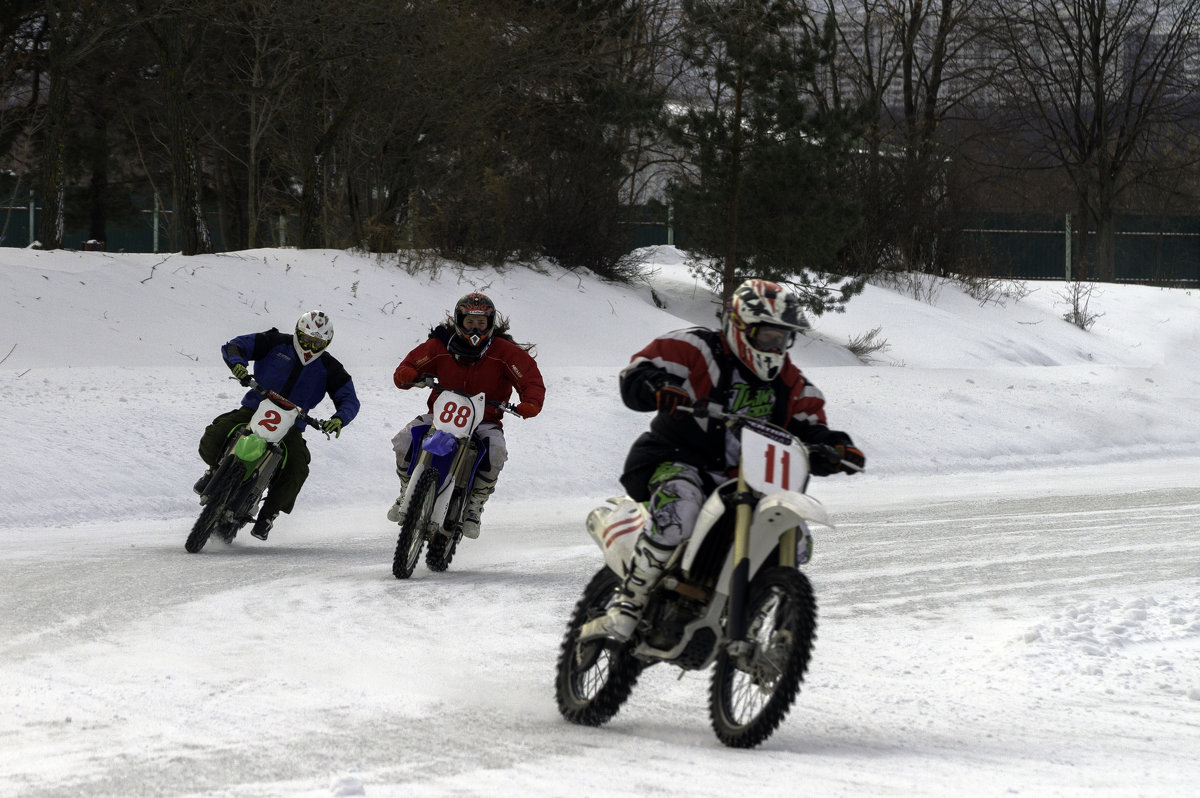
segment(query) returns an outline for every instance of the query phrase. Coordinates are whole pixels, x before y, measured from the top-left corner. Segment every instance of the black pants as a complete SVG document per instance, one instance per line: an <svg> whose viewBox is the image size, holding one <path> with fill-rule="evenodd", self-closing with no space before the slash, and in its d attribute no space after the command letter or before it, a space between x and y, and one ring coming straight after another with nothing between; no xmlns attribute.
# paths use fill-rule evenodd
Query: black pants
<svg viewBox="0 0 1200 798"><path fill-rule="evenodd" d="M284 466L274 475L259 515L265 517L279 512L290 513L297 497L309 473L310 453L299 428L294 426L281 441L286 453ZM216 467L225 451L229 437L236 428L249 422L254 413L253 409L242 407L216 417L206 429L199 443L199 454L208 467Z"/></svg>

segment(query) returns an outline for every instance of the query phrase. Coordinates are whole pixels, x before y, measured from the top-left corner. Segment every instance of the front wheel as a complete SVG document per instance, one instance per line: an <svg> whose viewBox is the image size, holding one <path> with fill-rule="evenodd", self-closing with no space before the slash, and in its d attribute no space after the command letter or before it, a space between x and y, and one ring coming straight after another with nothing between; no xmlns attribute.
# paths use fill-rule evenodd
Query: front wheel
<svg viewBox="0 0 1200 798"><path fill-rule="evenodd" d="M435 469L427 468L421 474L416 483L410 486L412 493L407 513L402 524L394 556L392 571L396 579L408 579L412 574L418 561L424 537L436 499L439 474Z"/></svg>
<svg viewBox="0 0 1200 798"><path fill-rule="evenodd" d="M231 455L218 468L205 492L208 498L185 543L185 550L190 553L197 553L203 548L212 533L219 530L230 499L239 484L239 470Z"/></svg>
<svg viewBox="0 0 1200 798"><path fill-rule="evenodd" d="M750 585L747 603L749 652L736 657L724 649L717 658L710 691L710 714L713 728L720 741L729 747L752 748L766 740L780 724L793 703L809 661L816 627L816 606L810 583L801 572L789 567L773 567L762 572Z"/></svg>
<svg viewBox="0 0 1200 798"><path fill-rule="evenodd" d="M605 613L620 582L616 574L605 566L592 578L575 608L562 643L557 665L556 685L557 703L563 718L580 725L599 726L613 717L628 698L644 666L642 662L631 655L631 646L603 638L595 639L583 644L577 643L580 628L589 621Z"/></svg>
<svg viewBox="0 0 1200 798"><path fill-rule="evenodd" d="M446 570L451 562L461 535L456 534L448 536L443 534L433 534L430 539L426 553L426 565L431 571L442 572Z"/></svg>

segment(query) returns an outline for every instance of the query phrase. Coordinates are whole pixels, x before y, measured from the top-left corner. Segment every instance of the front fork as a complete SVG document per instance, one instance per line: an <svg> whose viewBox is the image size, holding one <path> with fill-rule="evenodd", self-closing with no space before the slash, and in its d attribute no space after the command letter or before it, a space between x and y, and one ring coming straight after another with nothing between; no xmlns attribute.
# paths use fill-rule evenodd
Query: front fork
<svg viewBox="0 0 1200 798"><path fill-rule="evenodd" d="M454 454L447 471L456 488L465 494L471 470L463 465L470 462L468 455L475 450L468 442L460 442ZM399 512L400 517L406 517L411 501L411 493L424 471L433 467L433 454L422 447L409 479L408 487L403 498ZM458 515L461 516L463 502L460 502ZM439 473L439 494L442 481ZM458 518L448 519L458 522Z"/></svg>
<svg viewBox="0 0 1200 798"><path fill-rule="evenodd" d="M727 647L732 656L743 656L752 653L753 644L746 639L748 624L746 613L749 578L749 535L753 511L756 501L743 477L739 468L737 490L735 494L734 561L731 578L727 633L730 642ZM792 528L780 535L779 550L779 565L796 568L796 550L797 528Z"/></svg>

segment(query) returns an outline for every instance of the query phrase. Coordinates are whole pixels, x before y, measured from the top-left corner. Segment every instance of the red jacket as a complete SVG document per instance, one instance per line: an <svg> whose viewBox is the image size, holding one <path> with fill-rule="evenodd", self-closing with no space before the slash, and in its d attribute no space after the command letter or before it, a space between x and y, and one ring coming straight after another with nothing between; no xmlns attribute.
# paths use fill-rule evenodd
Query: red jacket
<svg viewBox="0 0 1200 798"><path fill-rule="evenodd" d="M504 337L495 337L485 354L480 360L470 363L459 363L448 351L446 344L452 332L442 324L432 331L429 339L409 352L397 367L393 379L398 387L408 387L399 380L399 373L406 366L416 370L419 375L432 374L442 384L470 394L483 393L489 401L508 402L515 387L521 401L533 403L540 410L545 398L545 386L535 360L525 349ZM502 411L495 406L487 405L484 420L501 425ZM427 404L431 411L439 391L432 391Z"/></svg>

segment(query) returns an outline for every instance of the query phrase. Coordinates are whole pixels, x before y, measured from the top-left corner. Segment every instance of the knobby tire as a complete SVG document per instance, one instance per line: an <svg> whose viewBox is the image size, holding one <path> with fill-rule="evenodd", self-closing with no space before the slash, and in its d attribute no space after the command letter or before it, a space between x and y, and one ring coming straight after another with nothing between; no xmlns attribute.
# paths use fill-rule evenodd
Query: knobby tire
<svg viewBox="0 0 1200 798"><path fill-rule="evenodd" d="M604 614L620 582L616 574L606 567L594 575L574 610L561 646L556 673L556 696L559 709L564 718L574 723L589 726L599 726L615 716L630 695L644 666L642 662L632 657L632 646L601 638L580 646L576 642L581 627L590 620Z"/></svg>
<svg viewBox="0 0 1200 798"><path fill-rule="evenodd" d="M724 650L719 654L713 674L710 693L710 718L717 737L728 747L753 748L767 739L781 723L793 704L809 662L816 628L816 605L810 582L801 572L789 567L772 567L760 573L751 584L747 598L748 638L756 644L756 652L750 661L740 661Z"/></svg>
<svg viewBox="0 0 1200 798"><path fill-rule="evenodd" d="M426 565L433 572L445 572L452 560L461 535L446 536L442 534L433 534L429 542L426 554Z"/></svg>
<svg viewBox="0 0 1200 798"><path fill-rule="evenodd" d="M427 528L436 498L439 475L435 469L427 468L420 476L416 484L412 486L412 497L404 520L402 524L394 556L392 571L396 579L406 579L411 576L419 559L425 529Z"/></svg>
<svg viewBox="0 0 1200 798"><path fill-rule="evenodd" d="M237 463L230 456L221 465L213 476L207 491L208 498L185 543L185 550L190 553L197 553L204 547L212 533L218 530L220 520L230 498L238 486L240 476Z"/></svg>

